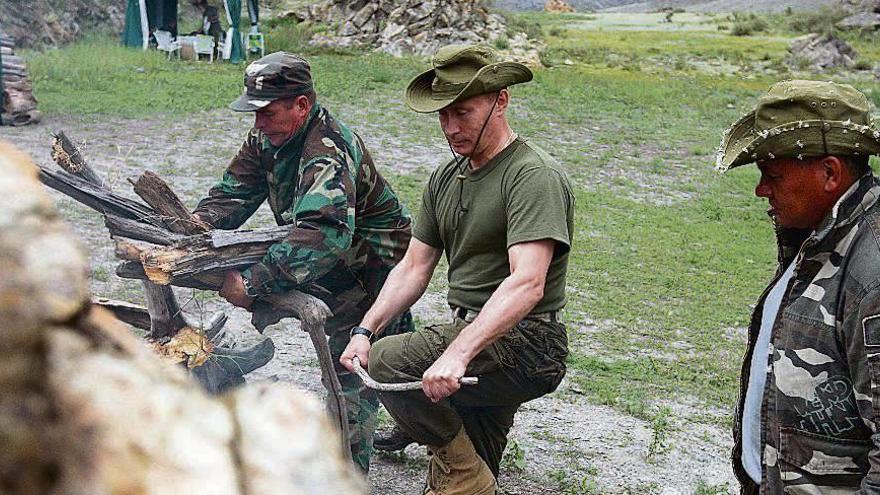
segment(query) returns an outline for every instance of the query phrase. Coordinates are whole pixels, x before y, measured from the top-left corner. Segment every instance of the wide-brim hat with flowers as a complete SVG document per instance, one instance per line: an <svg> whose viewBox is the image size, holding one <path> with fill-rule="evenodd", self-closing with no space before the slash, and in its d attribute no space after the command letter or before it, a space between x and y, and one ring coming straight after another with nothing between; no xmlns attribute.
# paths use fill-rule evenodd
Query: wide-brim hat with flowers
<svg viewBox="0 0 880 495"><path fill-rule="evenodd" d="M777 158L794 158L803 159L830 155L841 156L860 156L880 154L880 130L873 126L869 112L870 105L865 95L849 85L815 81L792 80L774 84L760 99L756 108L736 122L725 132L716 156L716 169L722 172L734 167Z"/></svg>
<svg viewBox="0 0 880 495"><path fill-rule="evenodd" d="M413 110L420 113L436 112L452 104L477 95L491 93L512 85L530 81L533 76L532 71L524 65L516 62L500 60L499 54L489 47L482 45L449 45L440 48L432 58L432 68L416 76L408 85L405 96L406 104Z"/></svg>

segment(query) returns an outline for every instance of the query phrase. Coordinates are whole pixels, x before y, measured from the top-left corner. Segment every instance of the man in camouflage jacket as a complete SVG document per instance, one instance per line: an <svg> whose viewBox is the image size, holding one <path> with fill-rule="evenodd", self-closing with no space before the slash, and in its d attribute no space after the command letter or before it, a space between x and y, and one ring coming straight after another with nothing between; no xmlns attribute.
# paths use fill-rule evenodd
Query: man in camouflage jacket
<svg viewBox="0 0 880 495"><path fill-rule="evenodd" d="M880 133L871 125L866 96L849 86L810 81L788 81L774 85L760 100L757 108L734 124L723 139L717 164L720 170L756 162L762 174L755 195L768 199L777 234L779 253L776 275L759 300L751 319L748 347L742 369L741 390L734 427L733 467L744 493L801 494L880 493L880 280L880 184L868 165L868 156L880 152Z"/></svg>
<svg viewBox="0 0 880 495"><path fill-rule="evenodd" d="M349 329L358 324L375 299L389 271L401 259L409 242L411 219L386 180L379 174L361 138L331 115L316 101L308 63L298 56L278 51L250 64L246 70L244 94L230 106L235 111L255 111L255 124L218 184L211 189L208 197L202 200L193 214L216 229L238 229L266 199L279 225L292 225L286 240L271 246L262 261L240 272L228 272L220 294L238 306L247 307L259 296L296 289L315 295L327 303L333 313L326 326L331 352L337 361L349 340ZM354 460L364 471L368 469L379 401L375 393L365 388L362 381L339 364L336 370L346 396ZM412 319L408 312L393 325L392 333L412 330Z"/></svg>

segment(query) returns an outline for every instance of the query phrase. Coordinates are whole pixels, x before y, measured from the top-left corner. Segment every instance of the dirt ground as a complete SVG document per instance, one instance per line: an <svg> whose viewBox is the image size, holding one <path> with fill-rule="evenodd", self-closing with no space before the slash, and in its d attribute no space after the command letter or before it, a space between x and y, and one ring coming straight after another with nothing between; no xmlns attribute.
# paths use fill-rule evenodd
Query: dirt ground
<svg viewBox="0 0 880 495"><path fill-rule="evenodd" d="M660 427L600 405L590 404L567 379L556 393L523 405L510 437L522 453L505 460L500 483L506 493L523 495L592 493L675 494L716 493L733 490L734 484L729 462L730 434L718 421L702 422L691 421L699 413L687 404L667 404L672 411L668 426ZM249 126L248 117L220 111L201 114L183 121L168 118L138 119L95 117L47 119L41 125L21 128L0 128L0 136L30 153L39 164L51 165L49 149L52 130L65 130L70 138L83 145L84 156L117 192L132 195L126 179L149 169L164 177L191 207L219 177L229 158L235 153ZM114 274L115 261L111 245L99 215L53 192L63 216L70 221L91 256L93 292L97 295L138 302L142 297L140 283L118 279ZM316 358L306 335L298 330L295 320L270 327L265 333L274 340L278 351L271 363L247 376L249 381L281 381L318 394L322 393ZM370 476L373 495L419 494L424 478L425 449L411 445L402 455L377 455ZM261 338L249 324L246 312L228 306L215 295L180 289L177 293L191 321L198 322L220 308L230 314L230 340L243 344ZM406 164L436 164L441 146L429 145L402 150L400 173L419 173ZM413 310L420 321L432 321L445 314L442 293L428 293ZM249 226L269 225L272 221L267 209L261 208ZM365 135L368 145L378 145L394 136ZM586 335L597 329L574 329L573 334ZM577 348L589 350L589 346L578 343Z"/></svg>

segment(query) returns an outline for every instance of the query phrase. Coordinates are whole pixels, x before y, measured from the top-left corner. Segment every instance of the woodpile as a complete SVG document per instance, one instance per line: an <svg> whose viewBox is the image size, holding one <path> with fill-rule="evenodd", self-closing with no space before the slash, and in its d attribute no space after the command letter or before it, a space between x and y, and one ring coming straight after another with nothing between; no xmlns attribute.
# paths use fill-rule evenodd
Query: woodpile
<svg viewBox="0 0 880 495"><path fill-rule="evenodd" d="M14 54L14 43L11 37L0 34L0 74L3 78L0 82L0 99L2 99L2 113L0 113L0 125L23 125L39 123L41 116L37 108L37 102L33 95L33 88L28 76L23 59Z"/></svg>
<svg viewBox="0 0 880 495"><path fill-rule="evenodd" d="M544 5L544 9L546 12L557 13L570 13L575 12L574 8L563 0L547 0Z"/></svg>
<svg viewBox="0 0 880 495"><path fill-rule="evenodd" d="M366 46L398 56L402 54L432 55L441 46L452 44L496 44L509 45L501 51L511 58L531 64L539 64L537 53L538 47L536 40L528 40L526 44L507 42L508 34L503 17L490 12L485 2L478 0L406 0L402 1L382 0L325 0L309 7L305 13L293 13L298 19L324 26L337 26L330 31L316 34L311 41L316 45L342 47ZM522 33L523 40L528 38Z"/></svg>
<svg viewBox="0 0 880 495"><path fill-rule="evenodd" d="M0 231L0 265L5 269L0 281L0 413L0 485L5 493L24 495L59 493L73 495L131 493L151 494L208 493L263 495L286 493L314 495L367 493L362 480L345 460L341 442L327 442L336 435L328 422L323 406L304 394L279 384L243 386L221 398L211 398L177 366L170 366L153 353L108 311L89 302L86 258L82 246L73 239L70 229L60 221L51 199L37 181L38 168L7 142L0 144Z"/></svg>

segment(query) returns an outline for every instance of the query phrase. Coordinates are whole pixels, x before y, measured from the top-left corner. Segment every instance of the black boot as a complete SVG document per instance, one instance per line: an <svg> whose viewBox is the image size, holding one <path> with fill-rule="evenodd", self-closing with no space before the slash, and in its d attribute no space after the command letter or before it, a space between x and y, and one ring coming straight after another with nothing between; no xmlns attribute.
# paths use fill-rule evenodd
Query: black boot
<svg viewBox="0 0 880 495"><path fill-rule="evenodd" d="M390 452L402 450L411 444L416 442L407 433L402 430L399 426L395 425L390 431L377 431L374 436L374 449L381 451Z"/></svg>

